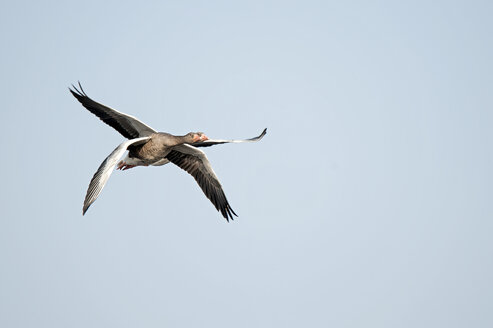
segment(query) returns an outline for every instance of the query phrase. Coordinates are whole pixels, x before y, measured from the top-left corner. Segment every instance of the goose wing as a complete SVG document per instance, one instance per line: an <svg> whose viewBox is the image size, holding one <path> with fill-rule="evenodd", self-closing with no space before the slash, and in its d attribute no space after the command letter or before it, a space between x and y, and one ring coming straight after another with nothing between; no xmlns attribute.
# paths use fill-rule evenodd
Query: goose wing
<svg viewBox="0 0 493 328"><path fill-rule="evenodd" d="M85 198L83 208L83 215L84 215L93 202L96 200L112 173L118 161L130 145L143 143L151 138L148 137L135 138L137 139L128 140L119 145L101 164L91 180Z"/></svg>
<svg viewBox="0 0 493 328"><path fill-rule="evenodd" d="M259 136L253 138L240 140L226 140L216 139L212 140L210 139L206 141L202 142L197 142L192 145L195 147L208 147L214 145L228 143L236 143L251 142L255 142L260 140L265 136L267 129L266 127Z"/></svg>
<svg viewBox="0 0 493 328"><path fill-rule="evenodd" d="M129 139L132 139L140 137L148 136L156 132L156 131L134 117L120 112L116 110L101 104L93 100L87 96L79 81L79 86L80 90L76 87L72 85L73 89L69 89L73 96L87 109L101 119L101 120L115 129L125 137Z"/></svg>
<svg viewBox="0 0 493 328"><path fill-rule="evenodd" d="M166 157L169 161L191 174L194 178L206 196L227 221L233 220L233 215L238 216L231 207L225 195L218 178L214 172L204 152L192 146L185 144L174 147Z"/></svg>

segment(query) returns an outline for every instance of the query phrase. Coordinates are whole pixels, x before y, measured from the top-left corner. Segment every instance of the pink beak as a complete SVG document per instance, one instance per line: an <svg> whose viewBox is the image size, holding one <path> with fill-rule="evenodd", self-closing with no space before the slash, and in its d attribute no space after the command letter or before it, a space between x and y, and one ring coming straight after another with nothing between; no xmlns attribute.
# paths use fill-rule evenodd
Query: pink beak
<svg viewBox="0 0 493 328"><path fill-rule="evenodd" d="M202 134L200 138L200 141L205 141L210 139L204 134Z"/></svg>

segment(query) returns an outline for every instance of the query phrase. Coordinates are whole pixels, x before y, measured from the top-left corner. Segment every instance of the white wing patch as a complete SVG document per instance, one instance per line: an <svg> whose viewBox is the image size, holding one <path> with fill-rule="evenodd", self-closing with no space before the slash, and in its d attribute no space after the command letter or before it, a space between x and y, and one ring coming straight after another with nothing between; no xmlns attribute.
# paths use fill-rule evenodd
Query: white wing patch
<svg viewBox="0 0 493 328"><path fill-rule="evenodd" d="M140 143L151 138L149 137L142 137L140 138L132 139L124 142L117 147L102 163L94 175L89 185L84 202L83 209L83 215L97 198L101 192L107 182L113 171L117 163L129 146L133 144Z"/></svg>

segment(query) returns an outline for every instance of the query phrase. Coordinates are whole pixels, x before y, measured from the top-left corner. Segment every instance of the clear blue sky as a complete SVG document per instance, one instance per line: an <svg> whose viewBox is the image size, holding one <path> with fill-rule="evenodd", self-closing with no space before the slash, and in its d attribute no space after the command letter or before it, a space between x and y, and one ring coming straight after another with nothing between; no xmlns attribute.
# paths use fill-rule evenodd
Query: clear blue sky
<svg viewBox="0 0 493 328"><path fill-rule="evenodd" d="M0 327L492 327L493 186L493 46L493 6L490 1L164 1L138 3L115 1L13 1L3 4L0 14L0 79L2 123L0 186ZM258 144L225 145L205 150L239 219L228 224L206 199L191 177L172 165L115 172L97 202L81 217L82 204L88 183L100 163L124 138L84 109L69 93L67 87L80 80L91 98L137 117L159 131L181 134L203 130L210 138L244 138L256 135L266 126L270 131Z"/></svg>

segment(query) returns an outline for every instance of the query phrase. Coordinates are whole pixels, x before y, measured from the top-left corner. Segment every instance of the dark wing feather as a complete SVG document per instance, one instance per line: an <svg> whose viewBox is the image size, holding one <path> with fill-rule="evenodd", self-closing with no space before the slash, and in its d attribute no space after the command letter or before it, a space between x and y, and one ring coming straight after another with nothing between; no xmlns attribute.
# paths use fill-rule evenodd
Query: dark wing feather
<svg viewBox="0 0 493 328"><path fill-rule="evenodd" d="M228 143L236 143L251 142L255 142L261 140L264 136L266 134L267 128L265 128L259 136L253 138L240 140L219 140L221 139L213 140L212 139L202 142L197 142L192 145L195 147L208 147L214 145Z"/></svg>
<svg viewBox="0 0 493 328"><path fill-rule="evenodd" d="M73 89L69 89L73 96L87 109L101 119L101 120L115 129L125 137L129 139L132 139L140 137L148 136L157 131L154 130L134 117L123 113L96 102L87 96L79 81L79 86L80 90L76 87L72 85Z"/></svg>
<svg viewBox="0 0 493 328"><path fill-rule="evenodd" d="M181 145L174 148L166 157L171 162L192 175L206 196L227 221L233 220L233 215L237 216L228 202L221 185L208 160L204 153L200 150L188 145Z"/></svg>

